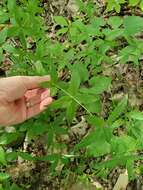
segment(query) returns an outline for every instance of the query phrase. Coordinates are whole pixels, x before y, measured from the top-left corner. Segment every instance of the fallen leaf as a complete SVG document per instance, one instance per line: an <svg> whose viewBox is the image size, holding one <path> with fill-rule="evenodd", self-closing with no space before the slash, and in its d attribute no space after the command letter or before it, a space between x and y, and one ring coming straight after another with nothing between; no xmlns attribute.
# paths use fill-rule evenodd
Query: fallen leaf
<svg viewBox="0 0 143 190"><path fill-rule="evenodd" d="M114 190L126 190L126 188L128 184L128 175L127 170L122 174L120 174L116 183L113 189Z"/></svg>

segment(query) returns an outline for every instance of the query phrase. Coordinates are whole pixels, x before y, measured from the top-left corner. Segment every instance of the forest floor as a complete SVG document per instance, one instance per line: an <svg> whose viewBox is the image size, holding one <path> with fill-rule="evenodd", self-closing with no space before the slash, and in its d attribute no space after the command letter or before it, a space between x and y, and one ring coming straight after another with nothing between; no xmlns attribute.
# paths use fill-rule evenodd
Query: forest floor
<svg viewBox="0 0 143 190"><path fill-rule="evenodd" d="M84 178L79 180L81 182L74 183L77 176L73 173L69 174L66 179L63 178L62 169L63 166L61 164L57 170L60 175L51 176L49 175L50 171L48 171L48 164L44 162L40 162L24 161L19 159L14 167L10 167L8 172L12 174L13 179L16 183L21 185L26 183L28 188L28 183L32 186L28 189L34 190L76 190L80 189L85 190L93 190L97 189L112 190L121 176L120 174L124 174L124 180L126 177L126 172L124 168L115 168L108 176L108 180L102 180L94 176L90 175L90 168L87 166L90 165L91 160L87 160L87 164L85 167L85 175L89 176L91 182L86 185L81 181L86 182ZM104 93L103 96L104 107L102 115L105 117L108 112L109 112L111 99L117 100L121 99L124 95L128 93L129 99L129 103L133 106L137 107L143 112L143 80L143 65L138 66L140 67L135 67L131 64L118 64L118 63L111 67L105 66L104 74L113 78L112 89L110 93ZM55 34L55 27L52 23L52 19L53 15L61 15L68 18L70 20L72 20L73 16L79 16L78 8L74 0L48 0L43 0L41 5L44 9L43 17L49 28L50 33L46 34L56 39ZM88 130L88 126L83 117L82 116L80 121L75 121L75 125L72 126L71 133L69 136L66 135L62 137L63 139L58 140L63 141L73 145L83 137ZM31 144L27 145L25 140L24 144L21 148L22 150L30 152L36 155L44 154L43 139L40 138ZM143 177L140 176L132 182L127 185L127 190L143 190ZM105 18L110 17L112 13L104 13L105 4L103 0L94 1L100 6L99 16ZM123 8L121 15L128 15L132 14L143 16L143 13L136 9L131 10L129 9ZM75 161L71 164L71 168L77 167ZM117 133L122 133L122 129L119 128ZM126 183L126 181L121 181L121 183ZM103 160L106 158L100 158ZM61 41L65 39L63 38Z"/></svg>

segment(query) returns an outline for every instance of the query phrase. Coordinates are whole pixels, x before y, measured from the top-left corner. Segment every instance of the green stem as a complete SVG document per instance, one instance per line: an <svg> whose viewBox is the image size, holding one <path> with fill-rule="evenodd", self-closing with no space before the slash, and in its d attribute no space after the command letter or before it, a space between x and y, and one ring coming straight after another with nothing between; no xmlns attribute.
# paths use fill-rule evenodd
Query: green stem
<svg viewBox="0 0 143 190"><path fill-rule="evenodd" d="M86 110L89 115L93 116L93 115L83 104L72 95L68 92L59 86L53 83L51 84L56 87L58 89L62 91L72 99L78 104L85 110Z"/></svg>

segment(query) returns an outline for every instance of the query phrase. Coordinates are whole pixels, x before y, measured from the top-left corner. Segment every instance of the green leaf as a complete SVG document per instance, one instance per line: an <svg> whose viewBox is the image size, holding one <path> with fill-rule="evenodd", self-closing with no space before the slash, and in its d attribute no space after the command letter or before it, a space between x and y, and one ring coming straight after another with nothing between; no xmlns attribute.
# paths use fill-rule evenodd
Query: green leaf
<svg viewBox="0 0 143 190"><path fill-rule="evenodd" d="M66 108L67 107L71 100L72 99L68 96L62 96L62 97L52 103L51 108L53 109Z"/></svg>
<svg viewBox="0 0 143 190"><path fill-rule="evenodd" d="M16 5L16 0L8 0L7 6L9 11L12 12L13 12L14 9Z"/></svg>
<svg viewBox="0 0 143 190"><path fill-rule="evenodd" d="M111 84L111 78L109 77L101 76L98 76L91 78L89 82L90 85L95 87L93 88L92 86L92 89L94 89L94 93L96 94L100 94L104 92L104 91L108 89Z"/></svg>
<svg viewBox="0 0 143 190"><path fill-rule="evenodd" d="M125 110L127 106L127 102L128 98L126 95L118 104L115 108L111 113L108 118L107 122L110 127L111 123L112 125L113 123L117 118L118 120L118 118Z"/></svg>
<svg viewBox="0 0 143 190"><path fill-rule="evenodd" d="M127 159L126 167L128 171L128 175L130 180L133 180L135 178L134 165L134 160L133 159L129 159L128 161Z"/></svg>
<svg viewBox="0 0 143 190"><path fill-rule="evenodd" d="M10 189L11 190L23 190L23 189L19 187L15 184L13 183Z"/></svg>
<svg viewBox="0 0 143 190"><path fill-rule="evenodd" d="M63 26L68 26L68 23L66 19L62 16L54 16L54 21L55 19L56 24Z"/></svg>
<svg viewBox="0 0 143 190"><path fill-rule="evenodd" d="M1 31L0 32L0 44L4 43L6 41L7 35L7 28L5 28Z"/></svg>
<svg viewBox="0 0 143 190"><path fill-rule="evenodd" d="M111 139L112 151L113 152L117 154L118 155L119 153L119 155L135 151L137 147L137 143L135 139L129 136L124 135L119 137L114 137Z"/></svg>
<svg viewBox="0 0 143 190"><path fill-rule="evenodd" d="M129 117L133 119L142 121L143 119L143 112L136 111L132 111L128 114L128 118Z"/></svg>
<svg viewBox="0 0 143 190"><path fill-rule="evenodd" d="M0 146L0 163L4 165L6 165L7 164L6 159L5 153L4 149Z"/></svg>
<svg viewBox="0 0 143 190"><path fill-rule="evenodd" d="M77 107L77 103L74 101L72 99L68 105L66 112L66 116L68 121L71 122L75 116L76 114Z"/></svg>
<svg viewBox="0 0 143 190"><path fill-rule="evenodd" d="M78 63L74 64L76 65L73 65L74 68L78 73L80 77L80 80L83 82L87 81L89 77L89 73L86 65Z"/></svg>
<svg viewBox="0 0 143 190"><path fill-rule="evenodd" d="M0 24L2 24L9 20L9 17L8 13L5 12L0 10Z"/></svg>
<svg viewBox="0 0 143 190"><path fill-rule="evenodd" d="M143 29L143 18L138 16L127 16L129 17L125 17L124 20L124 31L126 35L133 35L142 31Z"/></svg>
<svg viewBox="0 0 143 190"><path fill-rule="evenodd" d="M41 122L36 122L28 129L27 134L29 138L33 138L39 135L43 135L42 134L47 132L48 130L47 126L43 123Z"/></svg>
<svg viewBox="0 0 143 190"><path fill-rule="evenodd" d="M80 102L85 105L92 104L98 101L100 101L100 96L97 95L97 96L91 94L83 93L79 93L76 95L76 99Z"/></svg>
<svg viewBox="0 0 143 190"><path fill-rule="evenodd" d="M44 75L45 73L46 75L45 70L42 64L38 59L34 64L34 66L36 69L36 70L39 75Z"/></svg>
<svg viewBox="0 0 143 190"><path fill-rule="evenodd" d="M14 141L16 141L19 137L19 133L4 133L4 134L0 136L0 145L5 145L9 144Z"/></svg>
<svg viewBox="0 0 143 190"><path fill-rule="evenodd" d="M93 132L91 133L81 140L80 143L79 143L75 146L75 150L86 147L87 146L91 144L96 140L96 136L97 134L96 133L98 132Z"/></svg>
<svg viewBox="0 0 143 190"><path fill-rule="evenodd" d="M122 25L123 21L123 19L121 17L117 16L113 16L109 17L109 18L107 22L110 26L113 26L111 27L116 29Z"/></svg>
<svg viewBox="0 0 143 190"><path fill-rule="evenodd" d="M142 11L143 11L143 0L141 0L140 5L139 5Z"/></svg>
<svg viewBox="0 0 143 190"><path fill-rule="evenodd" d="M96 141L92 144L88 146L87 150L87 154L90 156L96 156L94 157L102 156L106 154L110 153L111 149L111 145L106 141L105 141L99 140L101 141Z"/></svg>
<svg viewBox="0 0 143 190"><path fill-rule="evenodd" d="M100 100L97 100L97 101L89 103L90 104L86 104L86 101L85 104L88 110L92 113L100 113L102 109L102 105ZM86 98L86 95L85 96Z"/></svg>
<svg viewBox="0 0 143 190"><path fill-rule="evenodd" d="M106 39L110 41L114 40L119 37L121 37L124 31L121 29L116 28L116 29L113 30L105 29L104 32L106 36Z"/></svg>
<svg viewBox="0 0 143 190"><path fill-rule="evenodd" d="M9 162L16 160L18 155L16 154L18 153L13 151L6 154L6 160Z"/></svg>
<svg viewBox="0 0 143 190"><path fill-rule="evenodd" d="M104 128L99 128L99 126L97 130L92 132L89 134L84 138L80 141L80 143L75 146L75 149L84 148L90 145L95 143L96 142L101 141L99 142L103 141L102 142L106 141L106 138L104 132Z"/></svg>
<svg viewBox="0 0 143 190"><path fill-rule="evenodd" d="M25 160L32 161L36 160L37 159L28 153L24 152L18 152L18 155Z"/></svg>
<svg viewBox="0 0 143 190"><path fill-rule="evenodd" d="M64 28L59 29L56 34L58 35L62 35L68 32L68 27L64 27Z"/></svg>
<svg viewBox="0 0 143 190"><path fill-rule="evenodd" d="M80 77L78 71L74 68L72 72L71 80L69 86L68 93L69 91L71 95L75 95L77 92L79 88L80 84Z"/></svg>
<svg viewBox="0 0 143 190"><path fill-rule="evenodd" d="M1 172L0 173L0 181L4 181L8 179L10 177L9 174Z"/></svg>
<svg viewBox="0 0 143 190"><path fill-rule="evenodd" d="M117 13L120 13L121 7L121 5L117 3L115 3L115 9Z"/></svg>
<svg viewBox="0 0 143 190"><path fill-rule="evenodd" d="M1 47L9 53L16 53L16 49L11 45L7 43L6 43Z"/></svg>
<svg viewBox="0 0 143 190"><path fill-rule="evenodd" d="M129 5L131 6L135 6L141 1L139 0L129 0Z"/></svg>
<svg viewBox="0 0 143 190"><path fill-rule="evenodd" d="M86 118L88 123L91 125L92 125L96 127L105 127L105 123L104 119L96 116L87 116Z"/></svg>

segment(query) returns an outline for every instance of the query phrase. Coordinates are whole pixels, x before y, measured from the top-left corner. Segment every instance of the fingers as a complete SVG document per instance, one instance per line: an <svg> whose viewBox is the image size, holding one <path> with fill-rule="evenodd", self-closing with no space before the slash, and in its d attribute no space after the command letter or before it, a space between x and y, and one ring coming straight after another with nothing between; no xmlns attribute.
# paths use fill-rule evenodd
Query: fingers
<svg viewBox="0 0 143 190"><path fill-rule="evenodd" d="M37 88L39 87L40 83L50 81L50 76L48 75L46 76L31 76L33 77L29 76L30 77L25 76L21 77L23 78L23 81L27 89L27 90Z"/></svg>
<svg viewBox="0 0 143 190"><path fill-rule="evenodd" d="M35 116L46 109L46 107L52 103L53 99L50 97L49 97L45 99L41 102L40 103L28 108L27 111L27 119L31 118L31 117Z"/></svg>
<svg viewBox="0 0 143 190"><path fill-rule="evenodd" d="M26 95L25 93L26 102L31 106L32 106L39 103L45 99L46 98L50 96L50 90L48 89L36 89L32 90L27 91Z"/></svg>
<svg viewBox="0 0 143 190"><path fill-rule="evenodd" d="M27 90L34 89L39 87L40 83L45 82L50 80L50 76L17 76L13 77L9 77L0 79L0 96L2 96L9 102L11 102L18 99L23 97Z"/></svg>

